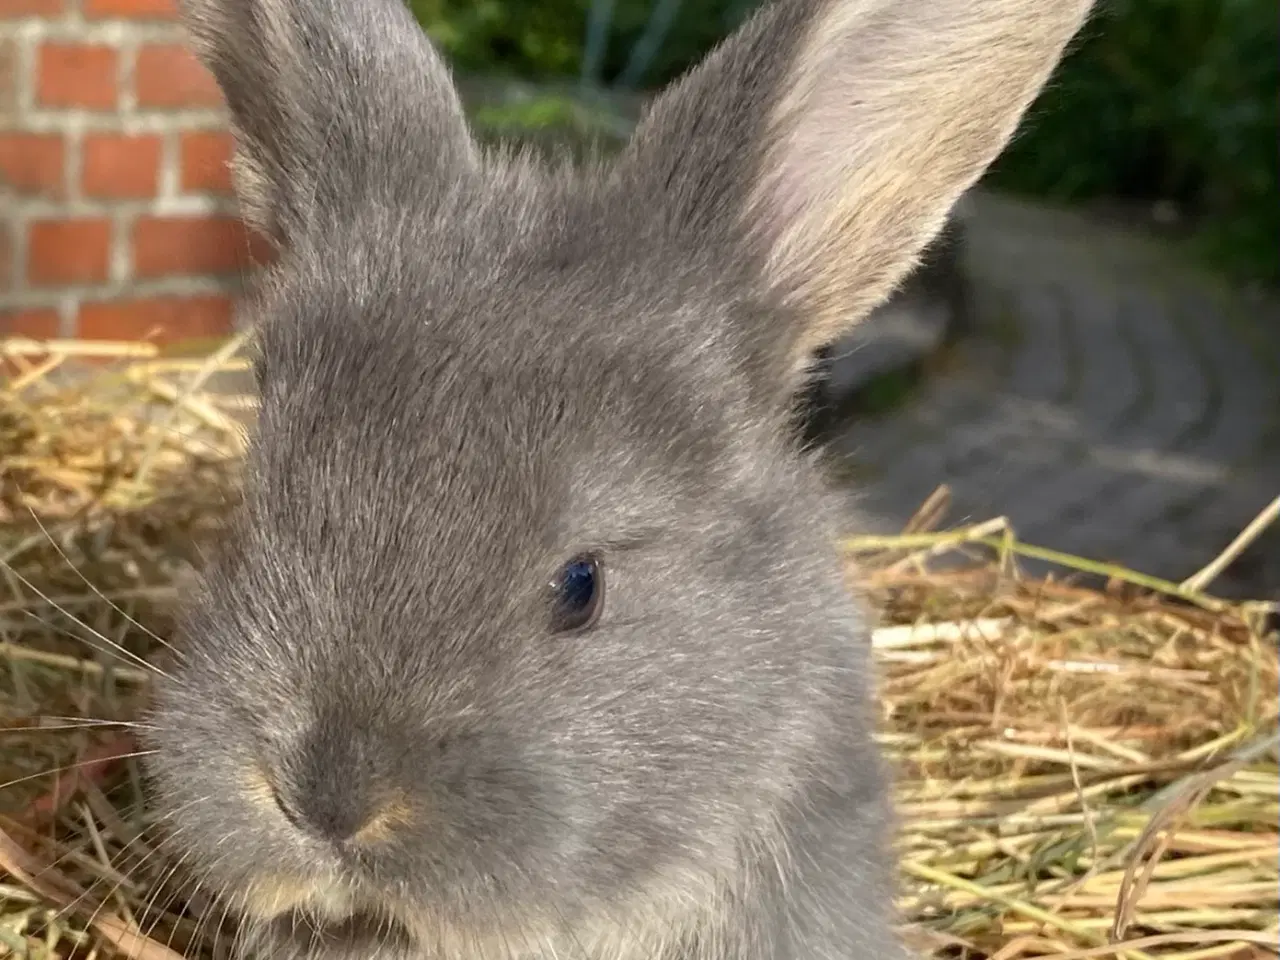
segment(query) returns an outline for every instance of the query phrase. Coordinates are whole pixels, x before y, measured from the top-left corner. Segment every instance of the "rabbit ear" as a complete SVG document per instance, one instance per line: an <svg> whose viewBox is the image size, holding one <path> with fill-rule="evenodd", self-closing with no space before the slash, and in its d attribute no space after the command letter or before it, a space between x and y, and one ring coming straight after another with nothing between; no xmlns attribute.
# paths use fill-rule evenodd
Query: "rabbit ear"
<svg viewBox="0 0 1280 960"><path fill-rule="evenodd" d="M836 338L889 295L944 224L949 210L999 153L1087 15L1092 0L775 0L653 104L624 155L624 176L664 217L662 230L698 248L730 241L729 251L761 270L771 293L794 307L793 329L751 331L748 337L791 375L797 373L813 349Z"/></svg>
<svg viewBox="0 0 1280 960"><path fill-rule="evenodd" d="M314 218L317 209L341 218L342 205L396 189L396 181L411 175L415 184L432 183L438 188L477 165L477 155L446 67L401 0L181 0L184 19L198 56L212 72L227 100L237 141L236 180L246 218L283 243Z"/></svg>

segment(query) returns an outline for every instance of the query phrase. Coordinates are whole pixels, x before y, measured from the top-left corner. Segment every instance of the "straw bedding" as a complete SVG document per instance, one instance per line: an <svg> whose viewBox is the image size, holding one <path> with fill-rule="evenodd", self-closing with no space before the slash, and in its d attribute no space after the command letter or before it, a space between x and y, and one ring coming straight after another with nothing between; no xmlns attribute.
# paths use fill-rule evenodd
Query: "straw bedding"
<svg viewBox="0 0 1280 960"><path fill-rule="evenodd" d="M922 956L1000 960L1036 957L1253 958L1280 953L1280 773L1277 766L1279 660L1265 605L1219 601L1208 590L1219 563L1181 586L1022 545L1003 520L937 533L934 502L898 537L850 539L851 578L883 611L874 640L881 671L882 742L896 764L904 936ZM147 693L147 656L167 633L182 580L233 500L242 441L236 409L249 401L207 389L210 373L244 367L236 341L206 356L182 359L147 344L38 343L0 339L0 912L0 953L46 957L134 956L152 960L224 956L231 941L221 913L187 895L191 886L163 860L149 826L129 722ZM1051 579L1024 576L1018 561L1030 555L1062 568ZM1243 539L1253 535L1280 510L1278 499ZM1079 571L1104 575L1097 587L1078 582Z"/></svg>

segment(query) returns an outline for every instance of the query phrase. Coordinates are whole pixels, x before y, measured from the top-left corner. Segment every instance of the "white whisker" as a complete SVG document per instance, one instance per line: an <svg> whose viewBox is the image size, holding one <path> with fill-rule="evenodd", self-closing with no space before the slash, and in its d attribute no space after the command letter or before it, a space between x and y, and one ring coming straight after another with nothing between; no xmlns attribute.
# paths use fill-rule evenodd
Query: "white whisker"
<svg viewBox="0 0 1280 960"><path fill-rule="evenodd" d="M48 733L105 729L113 729L117 727L127 728L129 724L66 724L0 728L0 736L21 734L26 735L42 733Z"/></svg>
<svg viewBox="0 0 1280 960"><path fill-rule="evenodd" d="M175 652L173 647L161 637L140 623L102 593L82 572L71 560L58 542L54 539L33 509L28 506L28 511L39 528L70 569L94 594L146 635L168 649Z"/></svg>
<svg viewBox="0 0 1280 960"><path fill-rule="evenodd" d="M171 679L164 671L104 635L72 615L63 607L52 600L28 579L10 565L0 560L0 565L40 598L72 622L82 627L110 648L128 657L137 665L167 679Z"/></svg>
<svg viewBox="0 0 1280 960"><path fill-rule="evenodd" d="M57 774L77 769L107 760L122 760L153 755L158 751L152 750L145 750L116 755L109 757L86 760L14 779L0 785L0 790L4 790L22 783Z"/></svg>
<svg viewBox="0 0 1280 960"><path fill-rule="evenodd" d="M27 609L25 616L35 621L59 636L74 640L88 646L93 650L113 657L120 662L116 669L136 672L135 662L142 663L144 670L159 674L159 669L139 658L116 642L104 637L105 647L95 643L88 637L59 625ZM73 618L72 623L96 635L101 636L84 622ZM134 661L126 660L119 653L132 657ZM134 675L145 677L145 673ZM95 661L85 661L90 664Z"/></svg>

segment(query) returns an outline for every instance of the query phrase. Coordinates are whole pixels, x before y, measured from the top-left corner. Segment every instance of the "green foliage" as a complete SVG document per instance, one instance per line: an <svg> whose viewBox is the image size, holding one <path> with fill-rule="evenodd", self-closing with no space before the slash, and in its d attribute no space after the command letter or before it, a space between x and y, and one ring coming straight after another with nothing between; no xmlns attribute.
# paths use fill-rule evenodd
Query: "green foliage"
<svg viewBox="0 0 1280 960"><path fill-rule="evenodd" d="M481 138L490 141L517 142L545 150L567 149L580 159L591 152L610 152L620 147L630 129L630 122L591 98L573 95L568 91L549 90L530 93L518 89L504 97L499 91L469 96L465 88L463 94L473 128Z"/></svg>
<svg viewBox="0 0 1280 960"><path fill-rule="evenodd" d="M1280 56L1275 0L1105 0L992 173L992 182L1016 190L1068 201L1101 198L1172 200L1201 225L1199 236L1207 255L1241 274L1276 282L1280 280Z"/></svg>
<svg viewBox="0 0 1280 960"><path fill-rule="evenodd" d="M432 38L460 71L502 71L530 79L559 79L578 76L582 64L590 0L408 0ZM754 4L754 0L683 0L673 25L644 78L649 85L664 83L678 75L728 33ZM603 75L606 82L619 74L650 17L654 0L613 0Z"/></svg>

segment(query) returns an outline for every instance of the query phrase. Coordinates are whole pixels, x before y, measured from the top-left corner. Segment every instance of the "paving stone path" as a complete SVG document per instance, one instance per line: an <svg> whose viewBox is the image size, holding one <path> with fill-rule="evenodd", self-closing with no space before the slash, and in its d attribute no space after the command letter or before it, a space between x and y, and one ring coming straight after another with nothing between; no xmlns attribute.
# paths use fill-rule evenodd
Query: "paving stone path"
<svg viewBox="0 0 1280 960"><path fill-rule="evenodd" d="M1155 575L1181 580L1207 562L1280 491L1280 303L1250 300L1198 271L1149 237L1067 213L980 194L972 202L965 268L973 288L973 328L905 405L877 418L847 422L831 446L856 487L858 507L875 530L897 530L941 481L954 493L949 523L1007 515L1024 541L1130 565ZM1219 581L1222 593L1280 597L1280 531L1272 529Z"/></svg>

